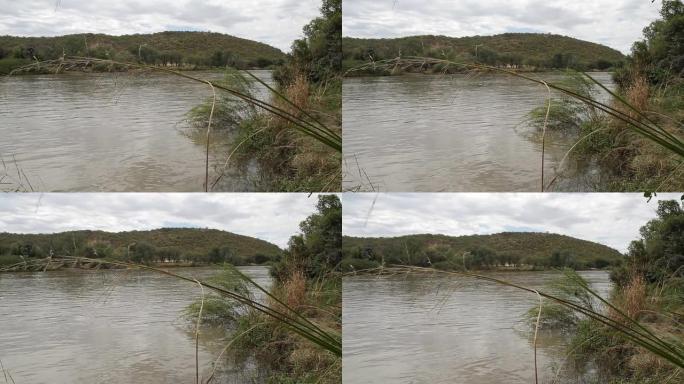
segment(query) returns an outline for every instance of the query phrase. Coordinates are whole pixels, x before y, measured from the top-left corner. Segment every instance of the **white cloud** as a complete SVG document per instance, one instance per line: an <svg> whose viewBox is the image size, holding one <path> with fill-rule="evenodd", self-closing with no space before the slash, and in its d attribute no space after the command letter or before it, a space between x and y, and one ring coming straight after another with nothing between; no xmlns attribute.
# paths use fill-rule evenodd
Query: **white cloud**
<svg viewBox="0 0 684 384"><path fill-rule="evenodd" d="M319 14L320 0L253 0L249 1L191 0L166 1L160 0L113 0L0 0L0 35L41 36L51 36L85 32L119 35L123 34L148 33L170 30L197 30L219 32L270 44L287 52L293 40L302 37L302 27Z"/></svg>
<svg viewBox="0 0 684 384"><path fill-rule="evenodd" d="M533 193L397 193L393 194L344 194L342 198L343 206L343 233L348 236L373 237L427 233L444 234L453 236L496 233L506 231L527 231L559 233L604 244L625 252L629 242L639 237L639 228L656 215L657 200L679 199L681 194L660 194L649 202L640 194L614 193L595 193L591 194L575 193L553 193L549 194Z"/></svg>
<svg viewBox="0 0 684 384"><path fill-rule="evenodd" d="M657 17L661 4L643 0L576 0L572 1L558 0L433 0L428 2L420 0L344 0L343 32L346 37L394 37L427 34L454 36L490 35L508 32L539 32L561 34L584 40L600 43L628 53L632 43L641 38L643 28Z"/></svg>
<svg viewBox="0 0 684 384"><path fill-rule="evenodd" d="M299 223L316 210L317 195L286 193L261 193L245 194L235 193L213 194L173 193L52 193L48 194L0 194L0 232L29 233L49 233L85 229L111 231L125 231L184 226L193 227L207 227L259 238L285 247L290 236L299 232Z"/></svg>

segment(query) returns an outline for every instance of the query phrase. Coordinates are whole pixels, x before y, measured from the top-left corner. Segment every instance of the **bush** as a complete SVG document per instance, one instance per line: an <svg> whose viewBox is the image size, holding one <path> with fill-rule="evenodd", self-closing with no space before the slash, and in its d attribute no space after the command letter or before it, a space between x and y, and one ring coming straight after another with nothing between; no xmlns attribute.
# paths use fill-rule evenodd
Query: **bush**
<svg viewBox="0 0 684 384"><path fill-rule="evenodd" d="M0 266L7 266L20 263L24 260L18 255L11 255L7 254L5 255L0 255Z"/></svg>
<svg viewBox="0 0 684 384"><path fill-rule="evenodd" d="M363 270L378 268L381 265L378 262L370 260L364 259L360 259L346 258L341 261L340 267L340 271L347 272Z"/></svg>
<svg viewBox="0 0 684 384"><path fill-rule="evenodd" d="M5 75L9 74L13 70L31 63L31 60L27 59L8 57L0 60L0 74Z"/></svg>

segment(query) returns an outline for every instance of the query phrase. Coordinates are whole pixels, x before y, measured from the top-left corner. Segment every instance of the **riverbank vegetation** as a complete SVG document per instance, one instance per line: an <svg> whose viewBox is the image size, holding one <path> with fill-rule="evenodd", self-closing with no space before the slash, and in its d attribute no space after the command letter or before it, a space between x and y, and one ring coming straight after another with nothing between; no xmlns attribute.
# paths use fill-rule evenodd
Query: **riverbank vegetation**
<svg viewBox="0 0 684 384"><path fill-rule="evenodd" d="M301 125L293 124L292 120L266 110L241 107L231 95L220 99L215 104L213 98L190 112L190 119L198 129L205 129L212 119L212 130L230 132L232 144L223 168L217 170L217 179L211 184L216 188L228 164L244 170L258 165L258 175L251 178L256 190L265 191L340 191L341 184L341 0L323 0L321 10L322 15L305 26L303 30L305 37L293 42L292 50L283 64L276 67L273 74L276 85L271 91L271 104L304 121ZM232 73L228 79L231 87L241 86L242 91L254 92L245 86L246 80L259 81L255 78ZM314 125L325 129L310 130Z"/></svg>
<svg viewBox="0 0 684 384"><path fill-rule="evenodd" d="M340 258L342 217L340 200L336 195L319 196L317 211L300 224L301 233L291 237L281 260L270 268L274 283L264 298L266 305L289 313L294 313L338 338L341 331L341 301L342 287L338 269ZM231 336L226 347L226 358L242 360L253 357L270 369L269 383L341 383L341 354L326 348L295 332L285 323L251 307L230 301L220 296L212 296L192 304L188 309L187 314L190 320L196 320L203 306L202 321L206 324L225 327ZM236 275L234 270L229 267L224 273L216 276L213 282L232 291L238 291L246 295L255 284Z"/></svg>
<svg viewBox="0 0 684 384"><path fill-rule="evenodd" d="M138 62L144 64L187 70L230 67L242 69L255 68L267 68L284 63L286 56L280 50L263 43L219 33L205 32L166 31L152 34L139 34L116 36L101 34L80 34L52 37L28 37L0 36L0 75L34 62L54 60L70 56L87 57L124 62ZM21 73L54 73L48 68L35 67L30 71ZM101 71L112 70L111 66L90 66L90 70ZM121 70L126 67L116 67Z"/></svg>
<svg viewBox="0 0 684 384"><path fill-rule="evenodd" d="M491 36L475 36L458 38L442 36L416 36L388 39L364 39L344 37L343 42L343 63L346 71L368 63L404 57L427 57L443 59L458 62L478 62L483 64L531 71L540 70L573 68L579 70L606 70L619 67L623 64L624 56L618 51L602 45L559 35L532 33L507 33ZM465 70L461 68L427 64L420 67L396 67L390 68L380 65L376 67L364 66L363 70L348 71L347 75L381 75L398 74L404 72L433 72L440 73Z"/></svg>
<svg viewBox="0 0 684 384"><path fill-rule="evenodd" d="M617 251L604 245L557 234L521 232L508 232L490 235L479 235L455 237L429 234L404 236L391 238L366 238L344 237L342 270L348 272L384 266L399 265L429 267L445 270L528 270L567 267L576 269L603 268L619 264L624 257Z"/></svg>
<svg viewBox="0 0 684 384"><path fill-rule="evenodd" d="M178 228L164 228L155 230L123 232L114 233L99 231L74 231L51 234L22 234L0 233L0 266L16 265L20 270L23 265L41 264L35 261L51 257L79 257L102 260L104 266L108 260L141 264L170 266L177 265L188 266L227 262L236 265L260 264L277 261L283 252L275 245L259 239L214 229Z"/></svg>
<svg viewBox="0 0 684 384"><path fill-rule="evenodd" d="M604 302L593 294L587 283L575 274L569 274L549 287L557 296L603 314L609 319L616 321L617 325L592 317L557 303L550 303L542 306L540 321L541 329L561 329L568 337L567 360L573 368L584 376L590 372L596 382L607 383L678 383L683 379L684 345L684 210L678 201L659 201L657 216L640 229L641 238L631 243L625 262L611 271L611 279L614 284L610 297ZM641 334L634 339L626 337L620 330L620 325L639 330ZM536 306L530 313L531 322L536 322L539 310ZM655 344L649 341L651 334L663 341Z"/></svg>
<svg viewBox="0 0 684 384"><path fill-rule="evenodd" d="M594 189L606 191L681 191L684 187L684 170L681 166L684 156L681 147L684 128L684 47L681 43L684 32L681 26L684 21L684 5L681 0L667 0L662 3L661 18L651 23L644 31L644 40L635 42L625 66L616 70L613 77L618 87L605 104L627 115L618 116L572 95L562 95L551 100L549 116L546 120L547 105L540 106L531 113L531 118L538 129L560 130L577 135L578 141L568 154L579 163L590 164L599 168L600 172L592 181ZM571 74L565 86L582 97L597 99L597 90L602 91L587 75ZM654 138L667 138L668 143L680 143L677 150ZM573 170L559 169L560 177L573 177ZM642 131L634 128L634 124L651 127Z"/></svg>

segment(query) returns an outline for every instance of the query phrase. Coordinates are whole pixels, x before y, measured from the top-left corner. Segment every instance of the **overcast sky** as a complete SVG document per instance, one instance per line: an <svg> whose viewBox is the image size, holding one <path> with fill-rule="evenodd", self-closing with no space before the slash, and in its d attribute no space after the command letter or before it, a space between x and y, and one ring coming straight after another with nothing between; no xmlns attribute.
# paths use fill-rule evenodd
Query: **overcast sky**
<svg viewBox="0 0 684 384"><path fill-rule="evenodd" d="M630 241L639 238L638 228L656 216L657 200L680 199L682 194L660 194L649 202L640 194L619 193L615 194L601 193L590 194L572 193L529 194L521 193L488 193L432 194L421 193L391 194L366 194L343 194L343 233L348 236L371 237L429 233L451 235L491 234L506 231L525 231L557 233L605 244L624 253Z"/></svg>
<svg viewBox="0 0 684 384"><path fill-rule="evenodd" d="M454 36L490 35L508 32L536 32L561 34L584 40L600 43L628 53L633 42L641 38L643 28L658 16L661 1L657 0L653 3L648 0L434 0L344 0L343 34L347 37L393 37L428 34Z"/></svg>
<svg viewBox="0 0 684 384"><path fill-rule="evenodd" d="M266 240L284 248L290 236L299 232L299 223L315 211L317 195L277 193L223 194L193 194L105 193L89 194L69 193L63 194L54 193L50 194L0 194L0 232L29 233L49 233L83 229L113 231L144 230L165 227L195 227L219 229Z"/></svg>
<svg viewBox="0 0 684 384"><path fill-rule="evenodd" d="M219 32L266 43L289 53L292 41L302 36L302 27L319 14L321 0L165 0L0 0L0 35L39 36L51 36L86 32L111 34L115 35L141 33L148 33L171 30L194 30Z"/></svg>

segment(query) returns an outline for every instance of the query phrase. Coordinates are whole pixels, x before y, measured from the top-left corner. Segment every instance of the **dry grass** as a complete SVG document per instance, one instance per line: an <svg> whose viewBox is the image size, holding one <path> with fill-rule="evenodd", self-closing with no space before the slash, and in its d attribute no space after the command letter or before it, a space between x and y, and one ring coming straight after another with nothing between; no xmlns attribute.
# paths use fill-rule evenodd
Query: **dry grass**
<svg viewBox="0 0 684 384"><path fill-rule="evenodd" d="M294 114L300 114L302 109L306 109L308 105L309 98L310 94L310 85L306 77L302 75L297 75L294 80L287 88L285 92L285 96L298 108L289 107L290 112Z"/></svg>
<svg viewBox="0 0 684 384"><path fill-rule="evenodd" d="M297 310L306 302L306 292L307 294L306 279L302 270L295 270L283 284L282 291L283 289L283 295L285 299L285 303L291 308Z"/></svg>
<svg viewBox="0 0 684 384"><path fill-rule="evenodd" d="M649 105L650 95L651 97L650 87L647 80L644 76L638 76L626 90L625 94L627 102L640 111L646 111ZM626 111L633 118L638 118L638 115L632 111Z"/></svg>
<svg viewBox="0 0 684 384"><path fill-rule="evenodd" d="M640 275L635 275L625 287L621 290L621 294L617 299L617 304L622 310L625 313L631 318L638 319L647 306L646 297L647 299L647 287L644 278Z"/></svg>

